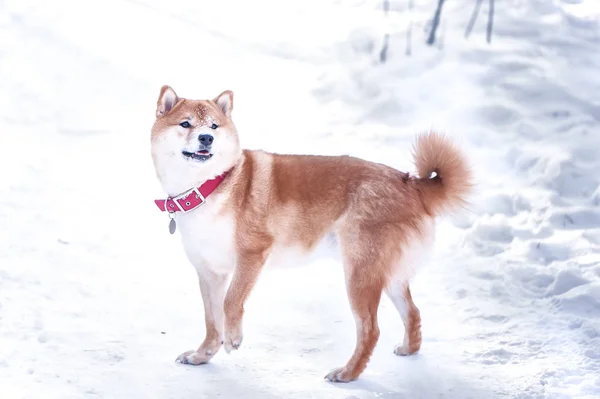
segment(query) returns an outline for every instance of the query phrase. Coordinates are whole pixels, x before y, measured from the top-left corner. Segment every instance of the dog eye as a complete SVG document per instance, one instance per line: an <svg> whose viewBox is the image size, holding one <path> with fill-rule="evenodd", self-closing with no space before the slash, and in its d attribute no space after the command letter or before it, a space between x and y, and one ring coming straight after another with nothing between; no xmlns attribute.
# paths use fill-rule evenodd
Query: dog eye
<svg viewBox="0 0 600 399"><path fill-rule="evenodd" d="M183 123L182 121L179 125L184 128L190 128L191 126L191 124L189 122L185 121Z"/></svg>
<svg viewBox="0 0 600 399"><path fill-rule="evenodd" d="M218 128L218 125L214 123L211 125L211 129L213 129L213 130Z"/></svg>

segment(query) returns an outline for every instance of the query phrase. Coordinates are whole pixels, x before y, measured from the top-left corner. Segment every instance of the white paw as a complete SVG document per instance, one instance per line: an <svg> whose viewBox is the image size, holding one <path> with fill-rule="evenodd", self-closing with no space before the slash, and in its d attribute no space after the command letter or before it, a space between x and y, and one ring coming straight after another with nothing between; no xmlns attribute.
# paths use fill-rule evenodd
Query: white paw
<svg viewBox="0 0 600 399"><path fill-rule="evenodd" d="M417 352L416 350L411 351L408 345L400 344L399 344L394 347L394 353L399 356L408 356L413 354Z"/></svg>
<svg viewBox="0 0 600 399"><path fill-rule="evenodd" d="M229 353L233 350L238 350L242 342L243 338L244 337L240 334L236 336L232 337L229 335L227 333L223 344L226 352Z"/></svg>
<svg viewBox="0 0 600 399"><path fill-rule="evenodd" d="M325 379L329 380L331 382L349 382L351 379L347 372L345 367L340 367L342 368L337 368L330 371L325 377Z"/></svg>
<svg viewBox="0 0 600 399"><path fill-rule="evenodd" d="M176 361L183 364L198 365L206 363L215 355L210 351L205 351L199 352L194 350L190 350L183 353L177 357Z"/></svg>

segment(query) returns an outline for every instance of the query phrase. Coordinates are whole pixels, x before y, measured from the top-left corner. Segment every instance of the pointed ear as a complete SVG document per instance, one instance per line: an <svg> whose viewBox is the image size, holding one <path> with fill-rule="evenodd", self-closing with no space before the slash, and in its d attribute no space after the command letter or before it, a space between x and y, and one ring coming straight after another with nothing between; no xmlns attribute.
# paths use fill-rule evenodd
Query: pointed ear
<svg viewBox="0 0 600 399"><path fill-rule="evenodd" d="M227 89L214 99L214 101L217 105L227 117L230 117L233 106L233 92Z"/></svg>
<svg viewBox="0 0 600 399"><path fill-rule="evenodd" d="M178 96L172 88L168 85L164 85L161 89L158 101L157 102L156 116L157 118L161 117L166 114L176 105L179 100Z"/></svg>

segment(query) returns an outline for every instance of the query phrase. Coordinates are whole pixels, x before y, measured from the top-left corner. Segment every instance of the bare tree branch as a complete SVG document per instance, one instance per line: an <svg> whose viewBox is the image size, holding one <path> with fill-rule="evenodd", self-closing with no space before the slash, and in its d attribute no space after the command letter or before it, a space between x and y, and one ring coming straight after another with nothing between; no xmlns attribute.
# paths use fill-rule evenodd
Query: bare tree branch
<svg viewBox="0 0 600 399"><path fill-rule="evenodd" d="M428 39L427 42L428 45L433 45L435 41L435 36L440 20L441 13L444 0L438 0L438 4L435 12L432 24L432 28Z"/></svg>
<svg viewBox="0 0 600 399"><path fill-rule="evenodd" d="M384 40L382 48L380 52L380 61L381 63L385 63L387 60L387 55L389 44L389 35L387 32L384 37Z"/></svg>
<svg viewBox="0 0 600 399"><path fill-rule="evenodd" d="M380 52L380 56L379 57L380 63L385 63L387 60L387 56L389 45L389 32L387 32L384 37L382 48ZM386 17L387 19L390 6L389 0L383 0L383 9L385 17Z"/></svg>
<svg viewBox="0 0 600 399"><path fill-rule="evenodd" d="M480 9L483 0L477 0L474 7L471 17L465 31L465 38L468 38L473 28L478 16Z"/></svg>
<svg viewBox="0 0 600 399"><path fill-rule="evenodd" d="M494 8L494 0L489 0L489 13L487 29L487 43L491 43L492 32L493 28Z"/></svg>

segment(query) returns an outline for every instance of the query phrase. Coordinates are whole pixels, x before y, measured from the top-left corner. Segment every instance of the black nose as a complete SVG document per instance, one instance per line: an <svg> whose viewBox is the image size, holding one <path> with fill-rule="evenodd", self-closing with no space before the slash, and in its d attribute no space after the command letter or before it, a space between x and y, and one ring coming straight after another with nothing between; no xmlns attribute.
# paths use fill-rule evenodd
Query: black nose
<svg viewBox="0 0 600 399"><path fill-rule="evenodd" d="M201 144L208 146L212 145L214 138L212 135L208 134L200 134L198 138Z"/></svg>

